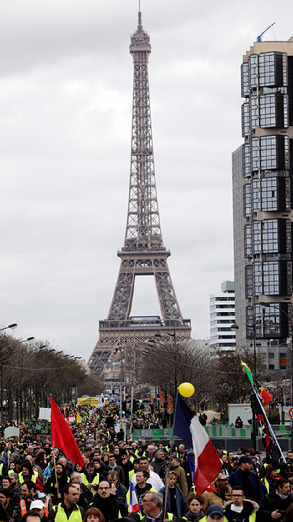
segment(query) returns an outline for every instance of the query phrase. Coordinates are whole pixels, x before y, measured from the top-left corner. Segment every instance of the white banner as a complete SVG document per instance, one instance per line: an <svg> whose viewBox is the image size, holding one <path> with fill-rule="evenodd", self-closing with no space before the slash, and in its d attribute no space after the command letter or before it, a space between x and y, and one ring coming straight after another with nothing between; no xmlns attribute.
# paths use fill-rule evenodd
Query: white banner
<svg viewBox="0 0 293 522"><path fill-rule="evenodd" d="M50 420L51 418L51 408L44 408L40 407L39 410L39 416L38 418L42 420Z"/></svg>

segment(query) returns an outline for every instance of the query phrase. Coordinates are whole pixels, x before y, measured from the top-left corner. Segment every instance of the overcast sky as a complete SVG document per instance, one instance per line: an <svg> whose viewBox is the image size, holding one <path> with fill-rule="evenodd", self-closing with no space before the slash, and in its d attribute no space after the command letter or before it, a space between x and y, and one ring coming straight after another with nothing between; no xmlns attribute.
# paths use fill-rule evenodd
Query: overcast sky
<svg viewBox="0 0 293 522"><path fill-rule="evenodd" d="M117 252L124 244L129 182L133 61L129 53L130 36L137 28L138 0L3 0L0 5L0 165L1 187L0 325L16 322L20 325L13 335L23 338L33 335L43 341L47 339L61 350L88 359L98 338L98 321L107 318L120 264ZM219 291L222 280L233 279L231 152L242 144L240 112L240 67L242 56L263 30L274 21L275 26L264 35L263 40L288 40L293 34L292 22L288 12L288 1L258 0L213 0L202 2L191 0L141 0L143 26L150 36L152 48L149 66L154 152L161 224L165 247L171 250L170 271L183 317L191 319L193 338L209 338L209 294ZM141 278L136 280L132 315L157 315L159 311L153 278Z"/></svg>

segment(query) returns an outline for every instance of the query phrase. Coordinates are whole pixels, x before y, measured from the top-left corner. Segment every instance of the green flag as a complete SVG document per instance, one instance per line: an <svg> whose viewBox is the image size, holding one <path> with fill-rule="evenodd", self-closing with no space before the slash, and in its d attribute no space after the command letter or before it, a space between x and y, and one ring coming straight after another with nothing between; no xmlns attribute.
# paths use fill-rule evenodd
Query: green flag
<svg viewBox="0 0 293 522"><path fill-rule="evenodd" d="M241 362L242 367L244 374L245 372L247 376L253 388L254 388L254 384L252 376L252 373L250 369L246 363L242 361Z"/></svg>

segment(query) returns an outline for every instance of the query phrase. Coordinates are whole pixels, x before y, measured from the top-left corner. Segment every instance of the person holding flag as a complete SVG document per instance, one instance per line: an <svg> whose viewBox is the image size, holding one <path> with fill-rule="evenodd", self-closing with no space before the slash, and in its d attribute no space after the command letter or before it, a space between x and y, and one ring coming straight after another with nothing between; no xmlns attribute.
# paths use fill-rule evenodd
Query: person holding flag
<svg viewBox="0 0 293 522"><path fill-rule="evenodd" d="M178 436L186 442L189 446L193 448L194 462L194 484L198 495L201 495L219 474L222 464L218 455L204 428L200 423L195 413L191 411L179 393L177 393L174 420L173 434Z"/></svg>
<svg viewBox="0 0 293 522"><path fill-rule="evenodd" d="M68 459L79 466L84 467L84 461L76 442L72 432L69 427L57 405L51 395L51 437L53 446L61 450Z"/></svg>
<svg viewBox="0 0 293 522"><path fill-rule="evenodd" d="M254 381L251 370L245 362L241 361L243 371L247 376L251 384L253 390L252 401L252 407L253 413L256 418L257 424L261 433L264 448L266 455L266 461L273 464L277 468L281 461L285 462L285 458L267 417L263 406L267 404L271 401L271 395L267 392Z"/></svg>

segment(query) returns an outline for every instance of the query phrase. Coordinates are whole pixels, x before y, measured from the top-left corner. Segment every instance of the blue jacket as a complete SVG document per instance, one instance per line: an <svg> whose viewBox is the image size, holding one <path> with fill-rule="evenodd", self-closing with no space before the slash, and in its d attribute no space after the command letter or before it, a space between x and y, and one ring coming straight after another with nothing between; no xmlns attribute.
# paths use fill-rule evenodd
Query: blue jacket
<svg viewBox="0 0 293 522"><path fill-rule="evenodd" d="M250 481L254 496L254 498L249 500L254 500L259 504L261 500L267 492L265 485L261 483L256 474L250 471L246 472L243 472L239 469L238 469L230 475L229 480L231 487L238 486L242 486L243 473L247 473Z"/></svg>
<svg viewBox="0 0 293 522"><path fill-rule="evenodd" d="M177 513L177 517L180 518L182 517L186 510L186 505L185 498L180 488L176 485L175 484L176 494L176 501ZM167 501L167 512L171 512L171 501L170 492L168 488ZM158 491L163 494L163 500L165 503L165 496L166 486L165 486Z"/></svg>

